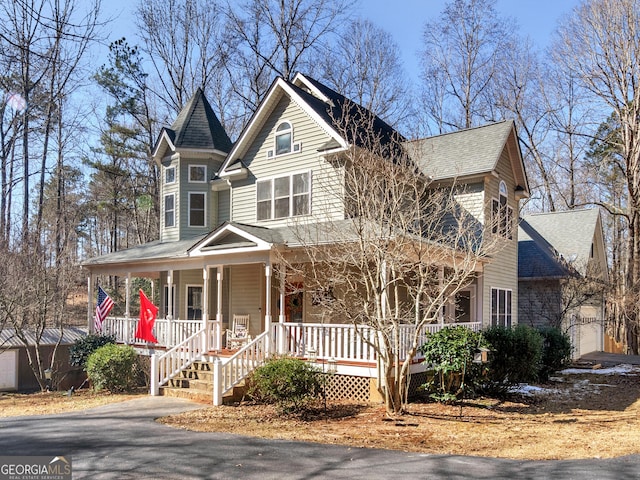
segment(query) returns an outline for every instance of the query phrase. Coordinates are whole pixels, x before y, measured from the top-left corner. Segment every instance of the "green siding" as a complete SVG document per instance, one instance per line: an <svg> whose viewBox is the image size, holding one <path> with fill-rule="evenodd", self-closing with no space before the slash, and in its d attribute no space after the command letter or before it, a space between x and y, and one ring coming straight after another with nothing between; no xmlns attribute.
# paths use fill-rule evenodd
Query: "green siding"
<svg viewBox="0 0 640 480"><path fill-rule="evenodd" d="M331 190L340 185L339 172L326 162L317 150L330 139L329 135L298 106L287 97L283 97L261 129L243 159L252 174L247 180L234 183L232 191L232 220L243 223L257 223L267 226L281 226L290 223L292 219L281 219L256 222L256 180L298 172L312 171L311 216L295 217L295 221L317 221L328 216L332 218L343 218L343 213ZM278 124L285 120L291 123L293 128L293 143L301 142L301 151L267 158L267 150L274 149L275 131Z"/></svg>
<svg viewBox="0 0 640 480"><path fill-rule="evenodd" d="M228 321L230 326L232 324L233 314L250 314L250 335L255 336L263 331L262 322L263 298L263 293L265 281L265 276L262 265L254 264L240 265L231 267L229 273L229 288L230 292L229 307L230 308Z"/></svg>
<svg viewBox="0 0 640 480"><path fill-rule="evenodd" d="M517 262L518 258L517 241L517 224L513 225L513 240L505 239L500 241L502 249L494 255L491 261L484 269L483 282L483 321L485 325L490 325L491 301L491 289L496 288L512 290L512 323L516 325L518 318L518 293ZM506 148L504 149L496 169L498 177L490 177L485 183L486 200L485 205L485 218L490 219L491 199L499 197L499 184L501 180L506 183L508 194L508 206L512 207L514 212L514 223L518 220L519 206L514 195L516 185L510 160Z"/></svg>

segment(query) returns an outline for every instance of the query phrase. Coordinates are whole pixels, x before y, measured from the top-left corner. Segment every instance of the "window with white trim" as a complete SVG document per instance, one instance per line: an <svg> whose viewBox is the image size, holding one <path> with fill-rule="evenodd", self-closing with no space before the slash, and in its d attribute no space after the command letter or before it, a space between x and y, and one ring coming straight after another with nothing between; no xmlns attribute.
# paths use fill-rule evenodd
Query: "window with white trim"
<svg viewBox="0 0 640 480"><path fill-rule="evenodd" d="M257 220L266 220L283 218L306 215L310 213L311 186L311 172L300 173L263 180L257 182Z"/></svg>
<svg viewBox="0 0 640 480"><path fill-rule="evenodd" d="M499 188L499 199L492 199L491 217L492 225L492 232L506 238L511 239L513 238L513 208L508 205L508 190L504 181L500 181Z"/></svg>
<svg viewBox="0 0 640 480"><path fill-rule="evenodd" d="M278 155L289 153L292 151L292 142L293 138L292 131L292 125L288 122L283 122L278 125L276 129L275 142L275 154Z"/></svg>
<svg viewBox="0 0 640 480"><path fill-rule="evenodd" d="M190 183L206 183L206 175L207 169L206 165L189 165L189 173L188 178Z"/></svg>
<svg viewBox="0 0 640 480"><path fill-rule="evenodd" d="M206 193L200 192L189 192L188 201L188 225L191 227L202 227L206 226Z"/></svg>
<svg viewBox="0 0 640 480"><path fill-rule="evenodd" d="M165 170L165 184L171 184L175 183L176 179L175 171L175 167L166 167Z"/></svg>
<svg viewBox="0 0 640 480"><path fill-rule="evenodd" d="M512 290L507 289L491 288L491 325L496 326L511 327L512 323Z"/></svg>
<svg viewBox="0 0 640 480"><path fill-rule="evenodd" d="M175 227L175 194L165 194L164 197L164 227Z"/></svg>

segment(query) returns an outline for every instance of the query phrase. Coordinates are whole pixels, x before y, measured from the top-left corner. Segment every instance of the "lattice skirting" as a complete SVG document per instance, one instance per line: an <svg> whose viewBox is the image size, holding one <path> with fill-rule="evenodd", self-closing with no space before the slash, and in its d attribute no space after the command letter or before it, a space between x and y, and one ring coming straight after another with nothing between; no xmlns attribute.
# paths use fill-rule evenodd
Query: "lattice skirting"
<svg viewBox="0 0 640 480"><path fill-rule="evenodd" d="M371 388L374 388L373 378L344 375L326 375L326 391L327 399L332 400L347 400L361 402L368 402L372 401L371 394ZM427 372L419 372L411 375L408 392L408 398L411 399L420 395L419 389L427 380Z"/></svg>
<svg viewBox="0 0 640 480"><path fill-rule="evenodd" d="M361 402L370 402L370 378L366 377L362 377L336 374L337 375L327 375L326 394L328 400L349 400Z"/></svg>

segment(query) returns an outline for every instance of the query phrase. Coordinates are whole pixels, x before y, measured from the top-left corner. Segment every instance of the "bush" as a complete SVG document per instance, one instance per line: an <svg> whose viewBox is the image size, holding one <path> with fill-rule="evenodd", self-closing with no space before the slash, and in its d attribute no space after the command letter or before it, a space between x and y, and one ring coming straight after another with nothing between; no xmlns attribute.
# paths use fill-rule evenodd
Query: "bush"
<svg viewBox="0 0 640 480"><path fill-rule="evenodd" d="M249 382L249 395L256 401L275 404L280 412L284 414L299 413L307 409L310 403L319 397L322 391L322 386L318 370L306 362L294 358L283 357L269 359L265 364L255 370Z"/></svg>
<svg viewBox="0 0 640 480"><path fill-rule="evenodd" d="M473 363L475 350L485 345L481 334L462 326L457 326L449 328L445 328L428 336L427 342L419 348L425 358L424 363L434 369L433 379L423 386L430 393L429 397L441 402L454 401L466 395L475 393L476 389L481 383L485 366Z"/></svg>
<svg viewBox="0 0 640 480"><path fill-rule="evenodd" d="M137 354L133 348L129 346L112 344L108 344L99 348L88 357L86 372L93 385L94 389L99 391L105 389L111 392L116 392L129 391L135 386L138 372L137 365Z"/></svg>
<svg viewBox="0 0 640 480"><path fill-rule="evenodd" d="M547 328L538 329L543 338L543 347L541 365L539 373L539 379L543 381L547 381L550 375L554 372L563 369L570 363L572 350L571 344L569 336L557 328L547 327Z"/></svg>
<svg viewBox="0 0 640 480"><path fill-rule="evenodd" d="M71 366L75 366L82 367L83 370L86 370L86 365L88 357L99 348L105 345L115 343L115 335L90 334L75 341L73 345L70 348L70 353L69 362Z"/></svg>
<svg viewBox="0 0 640 480"><path fill-rule="evenodd" d="M514 328L492 327L485 331L484 335L491 349L488 367L488 377L490 389L504 392L509 387L518 383L529 382L537 380L539 371L541 366L543 337L537 330L525 325L518 325Z"/></svg>

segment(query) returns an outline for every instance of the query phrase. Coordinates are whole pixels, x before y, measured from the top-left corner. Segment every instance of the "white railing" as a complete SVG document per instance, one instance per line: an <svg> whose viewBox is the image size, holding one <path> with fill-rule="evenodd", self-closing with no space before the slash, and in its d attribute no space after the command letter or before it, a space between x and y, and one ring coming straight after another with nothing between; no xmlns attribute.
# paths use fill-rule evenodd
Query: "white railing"
<svg viewBox="0 0 640 480"><path fill-rule="evenodd" d="M206 345L206 329L203 328L197 331L182 342L170 349L160 356L151 355L151 395L158 395L160 386L165 384L172 378L176 376L184 369L189 367L193 362L202 357L205 352L202 347Z"/></svg>
<svg viewBox="0 0 640 480"><path fill-rule="evenodd" d="M284 335L282 342L276 342L280 347L281 353L304 357L309 357L309 350L313 350L317 358L324 359L332 358L338 361L344 361L360 363L368 363L376 361L375 351L372 345L375 339L375 330L369 327L356 327L351 324L321 324L299 323L274 324L276 335ZM428 334L436 332L444 328L461 325L476 331L480 331L482 327L481 321L462 323L430 324L423 326L418 336L418 345L425 343ZM410 325L401 325L399 330L400 358L404 359L411 345L414 327Z"/></svg>
<svg viewBox="0 0 640 480"><path fill-rule="evenodd" d="M222 404L222 399L223 395L230 391L258 367L264 364L269 353L269 336L268 332L263 332L248 344L241 349L226 361L218 361L213 364L213 369L214 373L213 380L213 404L217 406Z"/></svg>
<svg viewBox="0 0 640 480"><path fill-rule="evenodd" d="M157 346L161 346L172 347L180 344L195 333L202 329L202 320L159 319L155 321L153 332L158 342ZM130 344L137 343L135 337L135 333L138 321L138 317L107 317L103 324L103 333L116 336L116 342ZM220 337L221 322L213 320L209 320L207 323L209 349L220 349L218 344Z"/></svg>

